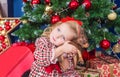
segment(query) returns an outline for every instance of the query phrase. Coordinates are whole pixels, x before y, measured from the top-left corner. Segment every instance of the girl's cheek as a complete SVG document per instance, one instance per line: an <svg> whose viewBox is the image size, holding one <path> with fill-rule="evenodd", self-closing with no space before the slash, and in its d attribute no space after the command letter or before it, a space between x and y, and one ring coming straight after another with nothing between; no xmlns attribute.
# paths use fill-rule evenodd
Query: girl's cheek
<svg viewBox="0 0 120 77"><path fill-rule="evenodd" d="M56 44L58 45L58 46L63 44L65 42L62 40L57 40Z"/></svg>
<svg viewBox="0 0 120 77"><path fill-rule="evenodd" d="M58 41L61 43L59 44L63 44L65 41L63 40Z"/></svg>

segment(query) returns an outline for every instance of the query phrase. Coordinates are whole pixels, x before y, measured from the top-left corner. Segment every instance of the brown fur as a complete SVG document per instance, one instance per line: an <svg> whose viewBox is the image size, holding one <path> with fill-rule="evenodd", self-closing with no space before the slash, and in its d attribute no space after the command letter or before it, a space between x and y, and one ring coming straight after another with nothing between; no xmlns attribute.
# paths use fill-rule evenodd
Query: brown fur
<svg viewBox="0 0 120 77"><path fill-rule="evenodd" d="M78 62L80 62L84 63L81 52L82 47L81 49L75 42L70 42L70 44L74 45L78 50L77 54L74 56L73 55L73 60L74 68L76 68ZM66 66L67 62L69 65L69 63L67 58L64 58L64 55L61 55L59 58L59 63L63 71L64 69L64 71L66 70L70 67L68 66L70 65Z"/></svg>

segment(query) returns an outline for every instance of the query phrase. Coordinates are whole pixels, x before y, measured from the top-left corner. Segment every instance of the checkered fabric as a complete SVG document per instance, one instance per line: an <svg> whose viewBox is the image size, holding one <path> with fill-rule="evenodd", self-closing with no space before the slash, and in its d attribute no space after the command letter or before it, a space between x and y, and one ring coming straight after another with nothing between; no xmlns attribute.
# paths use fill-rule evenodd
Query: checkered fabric
<svg viewBox="0 0 120 77"><path fill-rule="evenodd" d="M30 75L29 73L29 77L80 77L78 73L73 69L73 65L71 60L70 64L72 65L70 69L66 71L63 72L61 69L62 73L60 73L55 69L51 70L53 71L49 73L44 69L49 66L51 66L49 65L55 62L51 62L51 60L49 59L51 59L53 55L52 56L53 52L53 48L55 48L55 45L54 45L50 42L48 38L44 37L40 37L39 39L38 37L35 43L36 48L34 54L35 60L32 65Z"/></svg>

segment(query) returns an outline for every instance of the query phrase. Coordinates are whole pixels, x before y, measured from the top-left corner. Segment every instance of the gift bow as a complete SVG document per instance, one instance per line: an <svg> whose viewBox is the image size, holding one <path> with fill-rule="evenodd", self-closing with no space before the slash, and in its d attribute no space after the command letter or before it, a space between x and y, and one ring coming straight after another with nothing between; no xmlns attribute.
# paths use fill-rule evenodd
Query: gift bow
<svg viewBox="0 0 120 77"><path fill-rule="evenodd" d="M49 66L45 67L45 71L49 73L51 73L54 69L58 71L58 73L62 73L60 68L59 63L55 63L57 64L50 64Z"/></svg>

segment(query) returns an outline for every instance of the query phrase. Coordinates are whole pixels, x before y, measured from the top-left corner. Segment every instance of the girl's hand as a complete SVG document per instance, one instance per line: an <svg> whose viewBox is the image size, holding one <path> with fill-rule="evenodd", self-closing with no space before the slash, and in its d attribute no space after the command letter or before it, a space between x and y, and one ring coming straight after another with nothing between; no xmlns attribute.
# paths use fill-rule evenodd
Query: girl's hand
<svg viewBox="0 0 120 77"><path fill-rule="evenodd" d="M73 45L68 42L70 41L65 42L62 46L63 52L66 53L71 53L76 54L78 49Z"/></svg>

